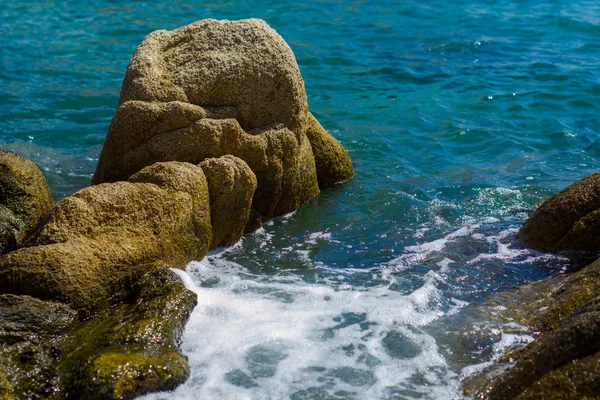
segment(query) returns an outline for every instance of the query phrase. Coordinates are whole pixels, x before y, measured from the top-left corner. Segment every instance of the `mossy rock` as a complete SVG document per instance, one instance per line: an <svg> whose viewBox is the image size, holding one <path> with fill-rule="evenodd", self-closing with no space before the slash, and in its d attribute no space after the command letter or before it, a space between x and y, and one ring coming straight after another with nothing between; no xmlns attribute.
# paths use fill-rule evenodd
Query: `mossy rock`
<svg viewBox="0 0 600 400"><path fill-rule="evenodd" d="M15 398L39 398L52 397L56 389L60 389L54 382L54 369L63 353L62 346L65 341L65 335L78 323L77 312L66 305L55 302L47 302L28 296L7 295L0 295L0 371L10 372L7 376L10 387L10 391Z"/></svg>
<svg viewBox="0 0 600 400"><path fill-rule="evenodd" d="M189 371L186 359L178 352L177 347L185 324L196 303L196 295L185 288L180 278L169 269L159 268L146 275L114 298L114 306L84 321L78 321L76 311L63 304L43 301L26 296L4 295L0 297L0 396L4 391L19 399L31 398L130 399L151 392L173 389L187 379ZM15 372L6 381L2 381L2 370Z"/></svg>
<svg viewBox="0 0 600 400"><path fill-rule="evenodd" d="M146 393L173 389L187 379L189 371L186 359L177 351L177 345L188 317L196 304L196 295L184 287L179 277L167 269L161 268L146 275L130 289L123 303L117 304L110 310L91 320L83 323L70 337L65 347L66 356L55 369L60 381L64 383L65 390L82 398L119 399L131 399Z"/></svg>
<svg viewBox="0 0 600 400"><path fill-rule="evenodd" d="M465 392L475 398L497 399L598 398L600 384L600 352L600 259L579 271L554 277L531 284L503 296L496 296L493 303L505 306L504 313L513 317L519 322L538 332L538 337L530 344L520 349L510 352L496 365L482 375L468 380L465 384ZM510 362L515 365L502 364Z"/></svg>
<svg viewBox="0 0 600 400"><path fill-rule="evenodd" d="M318 181L320 189L325 189L333 186L339 183L348 181L354 176L354 172L351 160L345 148L331 135L325 130L313 115L309 112L309 120L306 134L311 144L315 160Z"/></svg>
<svg viewBox="0 0 600 400"><path fill-rule="evenodd" d="M51 194L43 174L33 162L11 151L0 149L0 255L18 248L38 223L40 219L53 205Z"/></svg>
<svg viewBox="0 0 600 400"><path fill-rule="evenodd" d="M600 172L590 175L565 188L542 204L527 220L520 231L526 243L533 248L541 251L552 252L569 250L600 252L600 235L596 234L600 231Z"/></svg>
<svg viewBox="0 0 600 400"><path fill-rule="evenodd" d="M6 374L2 369L0 366L0 400L13 400L14 398L12 387L12 386L9 381Z"/></svg>

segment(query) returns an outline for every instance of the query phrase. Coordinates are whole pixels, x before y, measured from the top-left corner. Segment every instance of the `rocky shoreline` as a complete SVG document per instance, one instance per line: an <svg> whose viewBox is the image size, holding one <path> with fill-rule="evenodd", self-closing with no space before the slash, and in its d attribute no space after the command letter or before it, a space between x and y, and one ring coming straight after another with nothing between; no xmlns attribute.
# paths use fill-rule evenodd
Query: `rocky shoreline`
<svg viewBox="0 0 600 400"><path fill-rule="evenodd" d="M231 245L269 219L294 210L326 188L353 178L352 164L344 147L324 129L309 111L304 87L293 53L280 36L261 20L227 21L203 20L172 31L156 31L147 36L132 58L123 83L120 99L93 180L92 185L53 205L46 180L35 164L12 152L0 150L0 399L58 398L130 399L146 393L173 389L190 376L186 358L177 350L182 330L197 300L170 268L184 268L189 261L202 259L210 249ZM469 377L464 383L465 394L474 398L506 399L597 398L600 387L600 259L575 272L565 273L494 297L489 301L502 306L506 315L537 333L535 342L511 352L478 376ZM538 207L520 231L527 246L546 252L600 250L598 227L600 203L600 172L580 180Z"/></svg>
<svg viewBox="0 0 600 400"><path fill-rule="evenodd" d="M493 296L488 302L501 307L504 316L528 328L537 338L529 345L509 352L500 360L477 376L468 378L465 383L465 394L480 399L596 399L600 394L600 258L576 271L562 274L524 286L514 291ZM521 228L520 233L526 244L537 250L548 252L586 252L597 255L600 245L598 231L600 200L600 173L594 173L567 187L549 199L536 209Z"/></svg>
<svg viewBox="0 0 600 400"><path fill-rule="evenodd" d="M177 347L184 326L197 298L168 267L183 268L192 260L201 260L209 249L231 245L269 219L293 211L324 189L352 178L354 172L347 152L309 113L303 82L291 48L262 20L236 21L203 20L172 31L157 31L148 35L131 59L123 84L119 106L115 114L91 185L53 205L45 178L33 163L12 152L0 151L0 255L0 399L57 398L130 399L149 392L173 389L189 377L188 363Z"/></svg>

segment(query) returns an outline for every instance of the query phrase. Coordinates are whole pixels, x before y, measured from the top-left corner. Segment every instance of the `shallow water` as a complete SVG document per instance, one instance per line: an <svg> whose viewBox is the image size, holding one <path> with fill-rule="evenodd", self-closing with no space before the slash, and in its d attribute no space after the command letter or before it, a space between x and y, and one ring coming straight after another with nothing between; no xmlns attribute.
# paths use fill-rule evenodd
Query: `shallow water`
<svg viewBox="0 0 600 400"><path fill-rule="evenodd" d="M295 53L306 84L310 108L326 128L346 146L355 164L355 180L320 195L296 212L273 221L232 248L209 255L204 261L190 264L185 279L200 298L181 345L192 366L192 379L175 392L175 398L461 398L460 380L510 347L530 340L529 333L512 323L478 311L487 296L552 274L570 266L568 260L524 249L516 232L535 205L571 182L598 170L600 147L600 8L596 1L564 2L437 2L359 1L186 3L142 2L126 5L111 1L25 3L7 0L0 2L0 144L32 158L45 172L57 200L89 184L114 110L129 58L147 33L156 29L170 29L204 18L263 18L283 36Z"/></svg>

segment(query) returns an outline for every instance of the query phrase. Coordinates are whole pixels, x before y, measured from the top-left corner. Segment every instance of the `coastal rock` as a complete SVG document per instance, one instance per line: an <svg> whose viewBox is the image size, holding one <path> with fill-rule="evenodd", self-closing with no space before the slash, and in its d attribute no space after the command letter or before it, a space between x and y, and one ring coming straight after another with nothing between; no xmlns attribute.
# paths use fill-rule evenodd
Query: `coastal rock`
<svg viewBox="0 0 600 400"><path fill-rule="evenodd" d="M354 172L350 158L345 148L332 136L325 130L313 115L309 112L309 118L308 127L306 134L311 144L315 160L319 188L323 189L331 187L336 184L350 180L354 176Z"/></svg>
<svg viewBox="0 0 600 400"><path fill-rule="evenodd" d="M505 297L507 301L502 304L510 316L534 331L541 332L536 340L523 348L508 353L501 362L515 362L508 368L502 364L496 366L490 371L467 385L467 393L475 398L498 399L568 398L595 398L600 390L600 259L590 265L576 272L551 278L528 285Z"/></svg>
<svg viewBox="0 0 600 400"><path fill-rule="evenodd" d="M129 178L129 182L151 183L170 192L183 192L191 195L193 208L192 215L195 236L197 240L193 245L196 249L195 259L199 260L203 258L208 250L213 237L213 229L211 222L211 205L209 199L209 188L207 179L202 168L193 164L178 162L164 162L156 163L143 169Z"/></svg>
<svg viewBox="0 0 600 400"><path fill-rule="evenodd" d="M563 250L600 251L600 203L600 172L590 175L565 188L542 204L527 220L520 231L526 243L533 248L546 252L553 252Z"/></svg>
<svg viewBox="0 0 600 400"><path fill-rule="evenodd" d="M138 278L161 265L183 267L191 260L203 258L211 242L209 204L206 181L202 170L196 166L177 163L169 166L161 165L142 172L134 179L155 181L166 189L151 183L135 182L119 182L88 187L60 201L47 216L43 225L32 237L27 246L0 257L0 293L30 295L45 300L56 300L70 305L84 315L109 305L110 296ZM173 172L169 179L167 171Z"/></svg>
<svg viewBox="0 0 600 400"><path fill-rule="evenodd" d="M13 152L0 149L0 255L20 247L27 236L36 226L41 217L53 206L51 194L43 174L33 162Z"/></svg>
<svg viewBox="0 0 600 400"><path fill-rule="evenodd" d="M210 198L211 219L213 238L211 248L231 245L241 238L249 218L253 196L257 186L257 181L253 172L242 159L229 155L218 158L210 158L205 160L199 165L205 173L208 183Z"/></svg>
<svg viewBox="0 0 600 400"><path fill-rule="evenodd" d="M78 321L76 312L64 304L53 302L47 302L28 296L18 296L10 294L0 295L0 399L2 399L2 370L8 372L5 382L5 390L19 398L38 398L44 394L53 393L54 367L63 353L62 344L64 340L64 334L70 330Z"/></svg>
<svg viewBox="0 0 600 400"><path fill-rule="evenodd" d="M232 155L244 161L256 175L257 188L254 194L247 231L260 226L261 221L292 211L320 192L313 150L306 133L314 124L309 112L304 85L292 51L280 36L263 21L251 19L239 21L202 20L172 31L155 31L147 36L132 58L122 88L119 106L113 118L93 180L94 184L124 180L144 167L160 161L181 161L197 164L206 159ZM322 181L328 184L349 178L348 160L341 175L335 168L331 179L326 179L328 166L342 164L339 149L325 131L318 131L315 146L329 148L324 159L334 159L339 162L322 161Z"/></svg>
<svg viewBox="0 0 600 400"><path fill-rule="evenodd" d="M114 305L88 320L78 321L76 312L63 304L36 299L28 296L0 295L0 400L19 392L18 398L81 398L130 399L153 391L173 389L188 377L189 371L186 359L176 350L184 325L196 303L196 295L185 288L180 278L167 268L158 268L134 282L124 291L113 297ZM12 372L9 376L2 377L2 370Z"/></svg>

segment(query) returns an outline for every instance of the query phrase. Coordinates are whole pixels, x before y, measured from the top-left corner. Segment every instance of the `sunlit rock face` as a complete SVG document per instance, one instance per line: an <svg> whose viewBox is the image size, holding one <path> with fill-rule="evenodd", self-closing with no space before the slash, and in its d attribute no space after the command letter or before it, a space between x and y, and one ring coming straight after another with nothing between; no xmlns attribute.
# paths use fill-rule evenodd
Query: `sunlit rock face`
<svg viewBox="0 0 600 400"><path fill-rule="evenodd" d="M249 230L260 226L260 222L294 210L319 192L319 184L324 187L350 179L353 175L351 163L344 148L319 125L309 113L304 84L293 53L283 39L261 19L237 21L202 20L172 31L156 31L147 36L132 58L122 88L119 106L112 122L93 180L94 184L123 180L144 167L159 161L184 161L196 164L206 159L232 155L246 162L257 177L257 188L253 199Z"/></svg>

